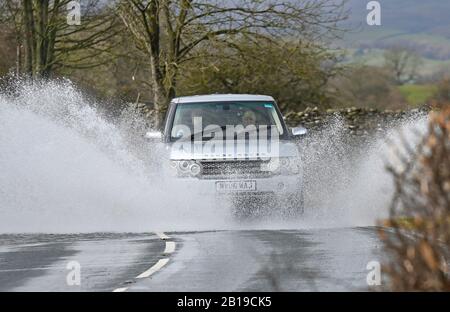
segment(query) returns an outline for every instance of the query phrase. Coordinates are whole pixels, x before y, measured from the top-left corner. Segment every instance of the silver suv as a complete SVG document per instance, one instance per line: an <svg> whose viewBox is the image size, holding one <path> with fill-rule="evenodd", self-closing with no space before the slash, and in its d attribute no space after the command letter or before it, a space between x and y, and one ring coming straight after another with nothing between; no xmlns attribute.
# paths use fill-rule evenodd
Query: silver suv
<svg viewBox="0 0 450 312"><path fill-rule="evenodd" d="M253 202L259 199L264 203L271 199L291 215L303 212L302 168L298 148L295 139L306 133L306 129L300 127L289 130L274 99L269 96L257 95L226 94L222 95L205 95L174 98L171 102L167 114L162 139L170 154L170 168L178 183L206 194L229 197L240 200L240 206L244 202ZM147 133L148 137L156 137L151 133Z"/></svg>

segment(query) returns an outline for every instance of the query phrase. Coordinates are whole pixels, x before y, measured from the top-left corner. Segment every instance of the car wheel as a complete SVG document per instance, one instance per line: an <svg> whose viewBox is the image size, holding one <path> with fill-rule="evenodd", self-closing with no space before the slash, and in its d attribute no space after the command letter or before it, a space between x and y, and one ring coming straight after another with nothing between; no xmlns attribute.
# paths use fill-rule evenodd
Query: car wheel
<svg viewBox="0 0 450 312"><path fill-rule="evenodd" d="M284 216L287 218L294 218L301 217L304 213L304 198L303 191L299 191L301 192L287 196L285 209L284 210Z"/></svg>

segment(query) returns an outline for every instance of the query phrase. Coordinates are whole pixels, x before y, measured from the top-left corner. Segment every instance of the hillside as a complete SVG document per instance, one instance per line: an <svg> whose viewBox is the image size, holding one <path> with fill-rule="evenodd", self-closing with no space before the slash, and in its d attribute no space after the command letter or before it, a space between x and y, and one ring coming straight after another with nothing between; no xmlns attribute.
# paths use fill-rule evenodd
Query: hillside
<svg viewBox="0 0 450 312"><path fill-rule="evenodd" d="M350 11L349 20L345 22L344 26L349 30L344 38L344 44L347 48L360 49L384 49L395 44L399 44L411 47L418 51L423 57L431 60L442 61L446 61L450 60L450 1L436 0L423 1L419 0L380 0L382 11L382 26L369 26L366 22L366 18L368 11L366 7L368 0L349 0L347 6Z"/></svg>

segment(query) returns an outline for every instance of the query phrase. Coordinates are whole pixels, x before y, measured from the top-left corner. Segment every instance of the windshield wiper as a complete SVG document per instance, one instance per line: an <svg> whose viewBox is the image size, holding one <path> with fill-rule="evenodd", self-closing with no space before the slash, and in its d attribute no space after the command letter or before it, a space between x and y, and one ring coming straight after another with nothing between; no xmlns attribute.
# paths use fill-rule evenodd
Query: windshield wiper
<svg viewBox="0 0 450 312"><path fill-rule="evenodd" d="M210 140L216 137L214 136L212 136L204 137L203 134L204 131L202 130L201 132L193 133L191 136L191 141L197 137L195 136L201 135L202 140ZM226 126L219 126L215 129L212 130L221 129L223 131L227 130L226 129ZM210 131L210 133L214 133L214 131Z"/></svg>

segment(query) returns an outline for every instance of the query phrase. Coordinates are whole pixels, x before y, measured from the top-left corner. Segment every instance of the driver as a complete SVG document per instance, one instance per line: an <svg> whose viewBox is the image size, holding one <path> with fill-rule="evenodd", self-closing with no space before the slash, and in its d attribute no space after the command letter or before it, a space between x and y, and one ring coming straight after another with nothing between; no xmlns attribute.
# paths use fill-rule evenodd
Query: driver
<svg viewBox="0 0 450 312"><path fill-rule="evenodd" d="M202 110L197 108L195 109L193 109L190 113L190 125L192 130L194 130L194 125L196 117L197 118L201 118L201 119L203 123L203 117Z"/></svg>

